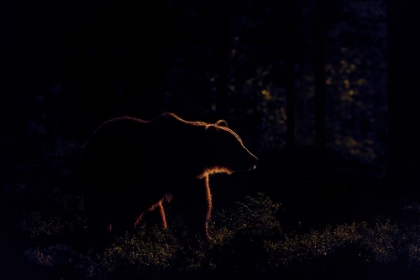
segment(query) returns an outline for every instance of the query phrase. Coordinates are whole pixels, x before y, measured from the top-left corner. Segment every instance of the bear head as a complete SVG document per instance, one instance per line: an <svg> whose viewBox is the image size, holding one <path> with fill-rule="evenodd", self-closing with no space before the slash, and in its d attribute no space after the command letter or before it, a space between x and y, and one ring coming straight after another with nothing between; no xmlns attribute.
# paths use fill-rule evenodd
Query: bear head
<svg viewBox="0 0 420 280"><path fill-rule="evenodd" d="M214 124L207 124L205 127L205 137L208 138L204 141L207 145L206 150L207 156L210 160L211 164L207 170L211 172L220 172L229 173L237 171L248 171L255 168L258 158L254 155L245 147L241 138L231 129L227 127L227 123L223 120L220 120Z"/></svg>
<svg viewBox="0 0 420 280"><path fill-rule="evenodd" d="M165 134L160 137L169 140L171 144L167 145L169 148L166 153L171 158L177 159L172 161L176 163L174 169L185 167L196 177L202 177L204 174L222 172L220 173L231 173L235 171L247 171L255 168L258 159L244 145L242 140L232 129L228 128L226 121L220 120L213 124L199 121L188 121L184 120L172 113L166 113L154 122L163 122Z"/></svg>

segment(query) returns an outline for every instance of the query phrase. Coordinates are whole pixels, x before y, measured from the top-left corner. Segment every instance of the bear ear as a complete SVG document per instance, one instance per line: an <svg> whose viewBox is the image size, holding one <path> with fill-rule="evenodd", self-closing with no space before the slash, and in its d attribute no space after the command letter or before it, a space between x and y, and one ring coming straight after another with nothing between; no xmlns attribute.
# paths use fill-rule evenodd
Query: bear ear
<svg viewBox="0 0 420 280"><path fill-rule="evenodd" d="M226 121L222 119L220 120L218 120L215 124L215 126L221 126L228 127L228 125Z"/></svg>

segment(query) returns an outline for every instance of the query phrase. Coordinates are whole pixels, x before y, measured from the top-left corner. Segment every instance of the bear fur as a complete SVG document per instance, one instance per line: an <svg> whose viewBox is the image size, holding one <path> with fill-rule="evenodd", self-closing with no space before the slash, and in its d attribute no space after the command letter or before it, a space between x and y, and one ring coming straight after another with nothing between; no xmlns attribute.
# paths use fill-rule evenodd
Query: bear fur
<svg viewBox="0 0 420 280"><path fill-rule="evenodd" d="M160 211L163 227L168 226L162 202L174 200L179 207L180 214L184 219L190 230L210 239L207 228L211 213L212 202L208 177L215 172L228 173L241 170L247 171L255 167L257 159L244 145L239 136L232 130L228 128L226 122L221 120L214 124L195 121L186 121L172 113L165 113L150 122L130 117L123 117L110 120L101 125L93 134L83 150L82 161L83 186L90 233L94 239L103 237L110 232L122 233L132 228L140 222L144 213L156 209Z"/></svg>

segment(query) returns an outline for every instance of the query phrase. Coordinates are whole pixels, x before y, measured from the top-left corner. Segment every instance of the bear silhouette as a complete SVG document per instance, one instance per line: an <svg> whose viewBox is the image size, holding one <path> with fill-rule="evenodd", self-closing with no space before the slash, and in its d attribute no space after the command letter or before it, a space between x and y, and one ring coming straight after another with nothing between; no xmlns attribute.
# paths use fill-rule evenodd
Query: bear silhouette
<svg viewBox="0 0 420 280"><path fill-rule="evenodd" d="M213 124L197 121L186 121L172 113L165 113L153 120L146 121L130 117L123 117L109 120L100 126L93 134L83 150L82 159L83 189L85 197L89 231L96 242L101 242L109 236L109 232L122 233L135 227L141 220L144 213L156 209L160 211L163 227L167 226L162 202L173 200L179 206L178 211L190 230L206 238L211 239L208 233L207 225L211 215L212 203L209 180L210 175L218 172L230 174L235 171L247 171L256 167L257 158L244 145L240 137L221 120Z"/></svg>

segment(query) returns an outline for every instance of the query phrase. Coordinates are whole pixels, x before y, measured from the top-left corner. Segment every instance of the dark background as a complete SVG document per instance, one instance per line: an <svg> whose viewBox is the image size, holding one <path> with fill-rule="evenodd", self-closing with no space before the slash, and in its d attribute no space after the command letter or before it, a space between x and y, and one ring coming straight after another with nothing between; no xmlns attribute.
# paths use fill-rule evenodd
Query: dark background
<svg viewBox="0 0 420 280"><path fill-rule="evenodd" d="M379 213L390 214L394 206L408 200L417 201L416 177L418 153L416 106L418 47L414 33L419 23L413 10L402 1L373 0L369 1L286 1L149 1L138 3L127 1L42 1L2 2L0 9L0 88L2 211L0 228L4 233L2 245L19 259L20 250L30 245L21 231L21 223L29 213L36 211L49 215L52 211L48 199L77 191L77 163L82 147L96 127L110 118L127 115L149 120L166 111L174 112L185 119L213 122L223 118L242 138L246 146L261 159L259 166L244 183L239 178L215 179L214 198L223 206L238 197L258 191L266 192L284 205L284 212L280 218L285 227L315 227L326 224L368 219ZM4 260L15 260L3 252ZM225 185L233 186L226 191Z"/></svg>
<svg viewBox="0 0 420 280"><path fill-rule="evenodd" d="M324 140L327 150L367 162L383 161L387 145L387 10L384 1L357 2L343 1L320 2L317 8L315 1L267 1L259 2L183 1L176 3L161 1L147 2L140 8L123 1L117 3L112 1L82 3L71 1L57 4L45 1L35 4L15 2L4 9L3 62L4 76L3 91L4 100L2 113L9 118L6 133L12 138L44 137L50 146L58 137L85 140L98 125L111 117L129 115L149 120L166 111L172 111L184 118L214 121L223 118L244 137L249 148L257 153L288 146L307 147L315 146L317 119L325 119ZM319 106L318 98L325 99L325 106Z"/></svg>

